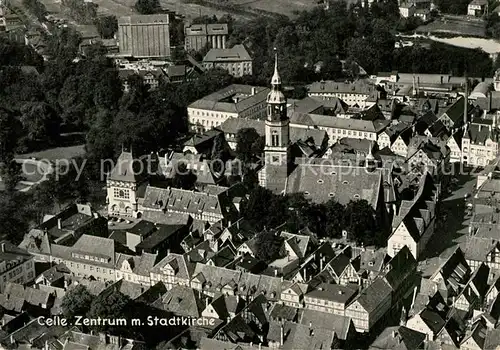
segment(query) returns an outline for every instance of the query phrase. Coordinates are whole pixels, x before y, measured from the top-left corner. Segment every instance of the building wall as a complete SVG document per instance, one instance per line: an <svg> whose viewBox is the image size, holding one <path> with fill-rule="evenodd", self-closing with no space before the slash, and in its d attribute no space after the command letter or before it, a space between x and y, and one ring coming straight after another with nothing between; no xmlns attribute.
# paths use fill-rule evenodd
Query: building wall
<svg viewBox="0 0 500 350"><path fill-rule="evenodd" d="M471 143L469 139L462 139L462 161L467 163L469 165L482 166L486 166L490 161L495 160L498 153L498 143L488 139L484 145Z"/></svg>
<svg viewBox="0 0 500 350"><path fill-rule="evenodd" d="M5 261L1 263L0 268L0 293L3 293L8 282L18 283L24 285L32 281L36 277L35 275L34 258L32 257L27 260L21 263L14 264L14 261L7 265Z"/></svg>
<svg viewBox="0 0 500 350"><path fill-rule="evenodd" d="M100 281L116 281L115 274L115 267L105 267L94 264L91 260L87 261L67 259L54 256L51 256L50 261L57 264L64 263L67 268L71 271L71 273L79 277L93 277Z"/></svg>
<svg viewBox="0 0 500 350"><path fill-rule="evenodd" d="M235 77L241 77L245 75L252 75L252 61L250 60L248 61L238 61L226 62L228 61L220 62L215 61L213 62L203 62L204 68L208 69L217 68L221 68L227 70L229 74Z"/></svg>
<svg viewBox="0 0 500 350"><path fill-rule="evenodd" d="M402 156L406 158L408 155L408 147L400 137L398 137L391 147L390 147L393 152L398 155Z"/></svg>
<svg viewBox="0 0 500 350"><path fill-rule="evenodd" d="M138 200L137 195L137 188L135 183L129 182L107 180L107 186L108 214L112 216L120 216L133 217L138 209L137 204Z"/></svg>
<svg viewBox="0 0 500 350"><path fill-rule="evenodd" d="M407 246L412 254L417 260L418 254L418 246L411 236L403 222L401 223L394 232L391 236L388 241L388 255L393 257L405 246Z"/></svg>
<svg viewBox="0 0 500 350"><path fill-rule="evenodd" d="M133 57L170 57L170 44L169 23L168 16L165 16L165 20L162 22L148 23L134 23L130 24L126 23L119 23L118 33L120 52L122 54Z"/></svg>
<svg viewBox="0 0 500 350"><path fill-rule="evenodd" d="M304 299L305 304L305 308L329 313L338 315L345 316L345 304L339 303L331 300L325 299L321 299L309 297L306 295Z"/></svg>
<svg viewBox="0 0 500 350"><path fill-rule="evenodd" d="M341 139L343 138L366 139L376 141L377 139L377 133L373 132L360 131L348 129L344 129L329 127L318 125L317 128L325 131L328 135L328 144L329 146L333 145ZM311 128L305 125L299 124L290 124L291 127L306 128Z"/></svg>
<svg viewBox="0 0 500 350"><path fill-rule="evenodd" d="M361 107L369 108L375 104L374 102L370 102L366 101L369 96L368 94L364 93L357 92L355 93L344 91L333 92L329 91L323 92L309 92L307 96L314 97L330 98L334 97L339 98L351 107L357 104Z"/></svg>
<svg viewBox="0 0 500 350"><path fill-rule="evenodd" d="M226 39L227 35L185 35L185 47L188 52L190 50L199 51L206 47L205 46L209 43L211 48L224 49L226 48Z"/></svg>
<svg viewBox="0 0 500 350"><path fill-rule="evenodd" d="M434 339L434 335L432 331L423 321L419 314L418 314L411 318L407 321L406 326L407 327L416 331L426 334L427 338L427 340L432 340Z"/></svg>
<svg viewBox="0 0 500 350"><path fill-rule="evenodd" d="M192 130L200 133L219 126L230 118L238 118L261 119L266 116L266 106L265 99L244 110L236 112L226 112L207 109L192 108L188 106L188 120Z"/></svg>

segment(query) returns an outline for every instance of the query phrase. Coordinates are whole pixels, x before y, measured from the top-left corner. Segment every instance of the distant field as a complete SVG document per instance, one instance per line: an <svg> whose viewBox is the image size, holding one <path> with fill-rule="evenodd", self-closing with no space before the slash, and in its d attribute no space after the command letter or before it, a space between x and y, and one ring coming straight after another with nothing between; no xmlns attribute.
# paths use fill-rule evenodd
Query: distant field
<svg viewBox="0 0 500 350"><path fill-rule="evenodd" d="M464 17L456 17L447 17L430 23L417 28L417 32L422 33L446 33L460 35L464 36L485 37L485 25L484 21L480 21L473 19L469 20Z"/></svg>
<svg viewBox="0 0 500 350"><path fill-rule="evenodd" d="M60 159L71 159L79 156L83 156L85 152L83 144L78 146L60 147L46 150L38 152L35 152L27 154L16 156L16 158L29 158L33 157L39 159L45 159L53 161Z"/></svg>

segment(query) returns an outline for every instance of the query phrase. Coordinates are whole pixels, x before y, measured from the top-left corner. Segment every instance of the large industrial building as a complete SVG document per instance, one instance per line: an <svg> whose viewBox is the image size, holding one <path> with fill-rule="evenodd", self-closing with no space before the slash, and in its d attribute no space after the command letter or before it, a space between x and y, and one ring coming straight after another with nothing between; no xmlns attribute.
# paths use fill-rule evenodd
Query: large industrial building
<svg viewBox="0 0 500 350"><path fill-rule="evenodd" d="M170 57L170 35L169 26L171 14L160 14L156 15L137 15L121 17L118 23L119 27L118 32L120 55L128 57L141 58L165 58Z"/></svg>

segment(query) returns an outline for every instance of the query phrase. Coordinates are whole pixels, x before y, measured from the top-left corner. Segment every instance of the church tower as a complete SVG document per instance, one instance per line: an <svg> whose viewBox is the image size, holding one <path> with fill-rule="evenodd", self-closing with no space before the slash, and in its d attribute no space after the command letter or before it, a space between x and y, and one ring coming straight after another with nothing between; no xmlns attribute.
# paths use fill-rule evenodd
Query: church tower
<svg viewBox="0 0 500 350"><path fill-rule="evenodd" d="M289 119L287 115L287 101L282 91L281 79L278 70L278 59L276 51L275 54L275 62L274 73L271 80L272 87L267 97L267 117L265 123L265 146L264 150L265 158L265 165L260 174L259 181L261 186L265 187L279 193L284 190L284 186L288 173L288 166L290 162L290 140Z"/></svg>

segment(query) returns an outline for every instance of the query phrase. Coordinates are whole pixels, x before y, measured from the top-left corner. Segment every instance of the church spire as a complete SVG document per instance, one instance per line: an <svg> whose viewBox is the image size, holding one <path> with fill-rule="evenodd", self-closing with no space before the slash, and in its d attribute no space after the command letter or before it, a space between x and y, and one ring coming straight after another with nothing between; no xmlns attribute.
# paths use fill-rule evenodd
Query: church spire
<svg viewBox="0 0 500 350"><path fill-rule="evenodd" d="M275 56L275 60L274 73L272 77L271 83L274 88L279 87L277 86L281 85L281 79L278 70L278 57L277 50L278 49L274 48Z"/></svg>

